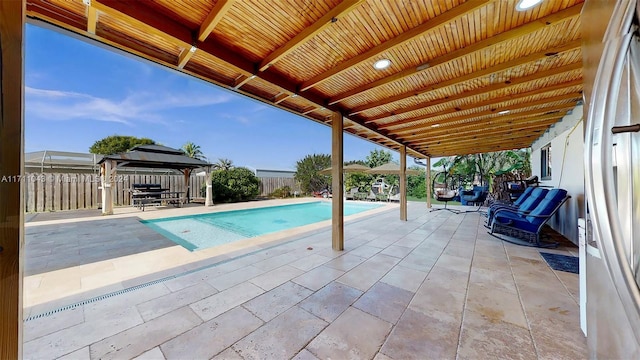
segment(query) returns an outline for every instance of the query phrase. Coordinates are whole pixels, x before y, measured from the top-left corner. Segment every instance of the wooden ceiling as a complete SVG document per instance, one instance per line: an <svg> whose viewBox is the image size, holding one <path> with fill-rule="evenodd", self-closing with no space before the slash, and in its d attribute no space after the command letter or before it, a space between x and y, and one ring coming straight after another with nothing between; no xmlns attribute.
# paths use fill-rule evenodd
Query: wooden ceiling
<svg viewBox="0 0 640 360"><path fill-rule="evenodd" d="M515 10L516 0L105 0L27 0L27 17L34 23L42 21L87 37L330 126L332 110L345 115L345 131L393 149L406 144L408 154L418 157L459 155L527 147L582 99L582 77L580 19L582 0L548 0L524 12ZM372 65L379 59L390 59L391 66L381 71Z"/></svg>

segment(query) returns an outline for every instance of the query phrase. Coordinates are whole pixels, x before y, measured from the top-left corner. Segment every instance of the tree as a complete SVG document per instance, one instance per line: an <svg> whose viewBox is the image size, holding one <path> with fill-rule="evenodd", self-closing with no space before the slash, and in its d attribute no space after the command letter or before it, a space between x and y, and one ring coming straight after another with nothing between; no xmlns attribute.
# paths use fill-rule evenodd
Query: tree
<svg viewBox="0 0 640 360"><path fill-rule="evenodd" d="M182 146L182 149L188 157L193 158L199 160L205 160L206 158L202 152L199 145L197 145L192 142L188 142Z"/></svg>
<svg viewBox="0 0 640 360"><path fill-rule="evenodd" d="M302 160L297 161L296 166L296 171L294 176L295 180L299 182L303 191L307 193L311 193L323 190L329 187L330 181L330 177L319 173L322 170L331 166L331 156L327 154L314 154L305 156Z"/></svg>
<svg viewBox="0 0 640 360"><path fill-rule="evenodd" d="M380 150L372 150L365 160L366 165L372 168L391 162L392 158L392 155L390 151Z"/></svg>
<svg viewBox="0 0 640 360"><path fill-rule="evenodd" d="M234 169L233 161L229 159L223 158L219 158L218 160L212 167L217 170L223 170L227 171L232 169L233 167Z"/></svg>
<svg viewBox="0 0 640 360"><path fill-rule="evenodd" d="M112 135L97 141L89 148L89 152L93 154L106 155L110 155L125 152L138 145L156 145L155 141L148 138L137 138L132 136Z"/></svg>
<svg viewBox="0 0 640 360"><path fill-rule="evenodd" d="M251 170L241 167L224 170L216 170L211 173L213 200L215 202L233 202L250 200L256 197L260 191L260 181Z"/></svg>

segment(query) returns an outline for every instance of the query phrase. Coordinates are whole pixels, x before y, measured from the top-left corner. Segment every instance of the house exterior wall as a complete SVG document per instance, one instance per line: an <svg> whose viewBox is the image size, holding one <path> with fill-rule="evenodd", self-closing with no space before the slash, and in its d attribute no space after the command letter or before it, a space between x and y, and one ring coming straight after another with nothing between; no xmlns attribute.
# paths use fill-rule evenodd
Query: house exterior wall
<svg viewBox="0 0 640 360"><path fill-rule="evenodd" d="M584 171L584 125L582 104L573 109L572 113L567 115L532 144L532 152L531 156L532 174L539 176L541 186L565 189L571 197L559 210L554 219L550 220L548 224L575 244L578 244L578 228L577 221L579 217L583 217L585 202ZM542 181L541 170L541 149L551 143L551 179Z"/></svg>

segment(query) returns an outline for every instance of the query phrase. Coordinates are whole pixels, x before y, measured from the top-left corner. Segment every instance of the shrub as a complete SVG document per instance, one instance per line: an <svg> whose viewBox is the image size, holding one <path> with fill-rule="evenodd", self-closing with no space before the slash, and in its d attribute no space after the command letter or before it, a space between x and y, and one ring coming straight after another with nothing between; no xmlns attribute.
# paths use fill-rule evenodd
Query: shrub
<svg viewBox="0 0 640 360"><path fill-rule="evenodd" d="M239 167L226 170L219 170L211 172L213 199L214 202L231 202L246 201L254 198L259 194L260 182L259 178L251 171L245 168Z"/></svg>
<svg viewBox="0 0 640 360"><path fill-rule="evenodd" d="M269 193L269 197L276 198L286 198L291 196L292 194L291 188L288 186L283 186L283 187L275 189L270 195Z"/></svg>

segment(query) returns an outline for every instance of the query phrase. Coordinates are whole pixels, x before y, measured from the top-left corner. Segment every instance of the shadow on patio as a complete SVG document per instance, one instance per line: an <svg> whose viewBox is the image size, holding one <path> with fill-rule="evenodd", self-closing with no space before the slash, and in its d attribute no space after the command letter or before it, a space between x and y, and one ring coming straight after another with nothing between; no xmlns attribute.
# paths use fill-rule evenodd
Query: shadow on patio
<svg viewBox="0 0 640 360"><path fill-rule="evenodd" d="M423 203L409 203L409 222L399 221L397 211L388 211L345 223L345 252L332 251L330 229L326 228L297 236L277 245L130 291L122 291L101 299L26 321L24 325L24 358L131 358L142 355L152 358L296 358L300 359L327 358L409 359L440 358L586 358L586 341L579 327L578 275L551 270L537 250L504 243L488 235L479 214L429 213ZM565 247L543 251L575 256L578 248ZM82 232L82 222L75 231ZM113 234L122 233L119 226ZM27 253L34 243L29 241Z"/></svg>

